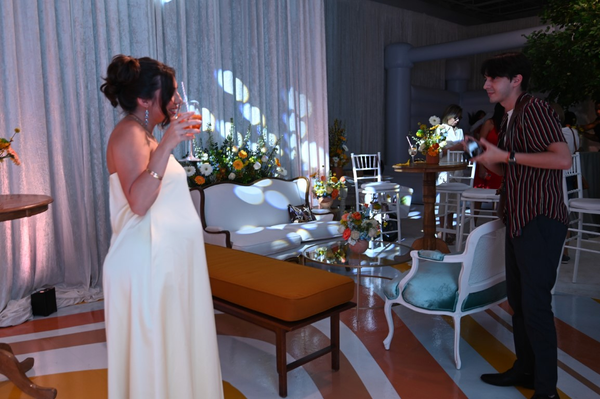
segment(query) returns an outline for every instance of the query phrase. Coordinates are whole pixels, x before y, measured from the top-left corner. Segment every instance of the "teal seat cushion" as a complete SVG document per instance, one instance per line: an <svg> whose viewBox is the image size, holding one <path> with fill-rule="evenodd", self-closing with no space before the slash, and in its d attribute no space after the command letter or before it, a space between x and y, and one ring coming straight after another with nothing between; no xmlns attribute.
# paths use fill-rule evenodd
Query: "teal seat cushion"
<svg viewBox="0 0 600 399"><path fill-rule="evenodd" d="M415 276L408 283L402 293L403 299L414 306L428 310L449 311L455 311L457 299L458 280L461 268L461 263L446 263L442 264L424 261L419 262L419 269Z"/></svg>
<svg viewBox="0 0 600 399"><path fill-rule="evenodd" d="M487 305L506 298L506 283L507 282L503 281L485 290L469 294L463 304L462 309L464 312Z"/></svg>

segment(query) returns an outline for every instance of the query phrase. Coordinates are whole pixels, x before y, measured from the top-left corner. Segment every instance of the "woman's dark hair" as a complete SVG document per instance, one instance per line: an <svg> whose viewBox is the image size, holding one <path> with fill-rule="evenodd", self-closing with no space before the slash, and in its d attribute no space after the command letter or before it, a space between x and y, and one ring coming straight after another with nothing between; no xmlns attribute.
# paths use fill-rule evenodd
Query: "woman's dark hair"
<svg viewBox="0 0 600 399"><path fill-rule="evenodd" d="M491 118L497 131L499 132L501 127L502 121L505 113L505 109L500 103L496 103L495 107L494 108L494 112Z"/></svg>
<svg viewBox="0 0 600 399"><path fill-rule="evenodd" d="M481 69L481 75L493 78L500 77L505 77L512 81L513 78L520 74L522 77L521 88L523 91L527 91L529 81L532 69L531 64L525 55L519 52L511 52L497 55L483 62Z"/></svg>
<svg viewBox="0 0 600 399"><path fill-rule="evenodd" d="M164 127L170 123L170 114L166 107L171 100L175 92L175 73L174 69L156 60L147 57L137 58L120 54L114 56L107 70L107 76L102 79L106 82L101 85L100 89L110 101L113 107L119 106L126 112L134 112L138 105L136 100L140 98L150 100L154 98L156 92L160 89L159 105L165 117L161 124Z"/></svg>
<svg viewBox="0 0 600 399"><path fill-rule="evenodd" d="M564 122L563 126L575 126L577 123L577 118L576 114L571 111L566 111L568 112L565 112Z"/></svg>
<svg viewBox="0 0 600 399"><path fill-rule="evenodd" d="M468 115L469 125L473 126L476 122L485 117L486 113L486 112L482 110L479 110L474 113L469 113Z"/></svg>
<svg viewBox="0 0 600 399"><path fill-rule="evenodd" d="M450 104L444 111L442 118L442 123L447 124L447 123L451 118L460 119L462 118L462 108L458 105L454 104Z"/></svg>

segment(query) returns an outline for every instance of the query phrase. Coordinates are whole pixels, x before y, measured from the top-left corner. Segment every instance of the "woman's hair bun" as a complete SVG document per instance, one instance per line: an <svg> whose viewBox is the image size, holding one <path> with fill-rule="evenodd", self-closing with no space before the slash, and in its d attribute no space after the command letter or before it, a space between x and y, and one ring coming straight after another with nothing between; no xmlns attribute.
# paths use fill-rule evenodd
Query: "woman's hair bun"
<svg viewBox="0 0 600 399"><path fill-rule="evenodd" d="M123 89L125 89L139 78L141 68L139 60L135 57L119 54L114 56L107 70L107 75L104 79L105 83L101 85L101 90L106 96L115 108L119 104L119 95Z"/></svg>

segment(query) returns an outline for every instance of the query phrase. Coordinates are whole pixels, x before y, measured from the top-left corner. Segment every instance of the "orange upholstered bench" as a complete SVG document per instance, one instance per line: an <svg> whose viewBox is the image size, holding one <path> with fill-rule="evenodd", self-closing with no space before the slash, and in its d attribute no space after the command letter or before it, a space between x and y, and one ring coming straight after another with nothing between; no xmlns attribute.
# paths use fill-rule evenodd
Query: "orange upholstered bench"
<svg viewBox="0 0 600 399"><path fill-rule="evenodd" d="M218 310L276 332L276 359L279 378L279 394L284 398L287 394L287 372L328 353L332 353L332 369L339 370L339 313L355 306L351 300L354 293L354 282L351 278L313 268L224 247L206 244L206 254L214 306ZM288 364L286 362L286 333L306 326L325 318L330 318L331 330L329 346Z"/></svg>

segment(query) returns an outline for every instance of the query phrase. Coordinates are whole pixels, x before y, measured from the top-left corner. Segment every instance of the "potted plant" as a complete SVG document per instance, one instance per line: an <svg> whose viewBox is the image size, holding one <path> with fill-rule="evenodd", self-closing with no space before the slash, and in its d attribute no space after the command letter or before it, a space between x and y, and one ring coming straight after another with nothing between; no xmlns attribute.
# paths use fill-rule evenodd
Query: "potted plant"
<svg viewBox="0 0 600 399"><path fill-rule="evenodd" d="M341 122L337 119L335 119L333 125L329 127L329 153L330 167L332 172L339 180L343 175L343 167L349 162L348 149L346 142L345 128L343 127Z"/></svg>

